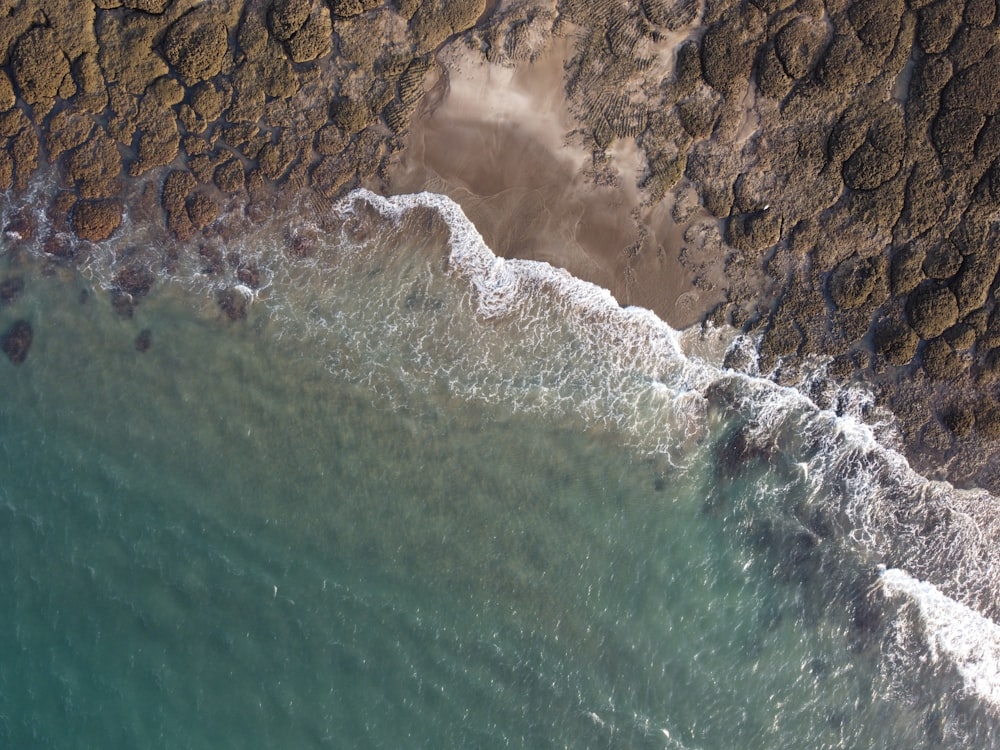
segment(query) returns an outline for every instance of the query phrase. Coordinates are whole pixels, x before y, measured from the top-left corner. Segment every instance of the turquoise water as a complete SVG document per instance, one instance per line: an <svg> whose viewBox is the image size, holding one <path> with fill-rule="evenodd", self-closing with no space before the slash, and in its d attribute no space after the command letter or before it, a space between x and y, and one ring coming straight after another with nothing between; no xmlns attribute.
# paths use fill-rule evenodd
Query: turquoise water
<svg viewBox="0 0 1000 750"><path fill-rule="evenodd" d="M26 277L25 295L0 311L3 331L18 317L32 321L36 336L25 364L0 363L0 744L4 747L351 747L682 748L996 747L990 621L974 613L989 610L989 582L933 571L936 557L856 515L856 485L878 475L890 495L913 487L845 422L782 390L715 367L731 337L678 336L645 312L619 310L603 292L540 266L505 265L477 247L470 228L448 213L356 204L327 225L303 227L321 237L311 260L288 260L282 250L285 221L243 239L239 252L260 259L266 281L243 321L227 321L195 263L158 282L130 320L116 315L104 289L115 268L99 251L83 275L64 269L42 275L38 262L7 252L7 272ZM880 564L905 564L912 574L882 581ZM153 334L150 351L138 352L133 341L142 328ZM934 595L954 606L942 620Z"/></svg>

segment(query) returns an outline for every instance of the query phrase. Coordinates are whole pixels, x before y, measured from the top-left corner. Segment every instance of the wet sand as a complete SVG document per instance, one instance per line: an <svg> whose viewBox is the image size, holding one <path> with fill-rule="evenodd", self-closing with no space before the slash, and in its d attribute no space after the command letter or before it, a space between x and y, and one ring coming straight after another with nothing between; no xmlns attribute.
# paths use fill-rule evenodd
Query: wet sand
<svg viewBox="0 0 1000 750"><path fill-rule="evenodd" d="M719 291L706 292L695 287L692 273L679 262L684 228L672 221L669 200L650 206L639 187L644 160L634 141L616 141L609 150L609 169L597 170L568 109L564 89L564 67L573 46L569 35L554 39L538 59L511 67L491 64L459 42L441 50L437 72L427 80L425 101L414 117L405 145L390 168L388 188L392 194L428 190L445 194L460 204L494 251L505 257L543 260L609 289L622 304L649 307L677 328L695 324L723 298Z"/></svg>

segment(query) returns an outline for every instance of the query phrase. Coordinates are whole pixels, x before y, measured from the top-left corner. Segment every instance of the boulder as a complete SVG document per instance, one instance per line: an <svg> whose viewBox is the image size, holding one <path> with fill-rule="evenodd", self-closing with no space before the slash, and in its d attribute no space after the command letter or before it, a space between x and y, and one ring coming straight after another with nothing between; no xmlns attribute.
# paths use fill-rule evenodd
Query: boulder
<svg viewBox="0 0 1000 750"><path fill-rule="evenodd" d="M273 36L280 41L287 41L300 29L309 17L312 9L312 0L274 0L268 13L268 26Z"/></svg>
<svg viewBox="0 0 1000 750"><path fill-rule="evenodd" d="M7 330L3 336L0 347L13 364L18 365L25 361L33 340L33 330L31 325L28 321L21 319L14 322Z"/></svg>
<svg viewBox="0 0 1000 750"><path fill-rule="evenodd" d="M884 263L879 263L877 258L864 258L854 255L841 263L829 276L828 291L832 302L840 309L856 309L867 301L879 282L880 274L884 278Z"/></svg>
<svg viewBox="0 0 1000 750"><path fill-rule="evenodd" d="M228 43L228 30L225 24L211 13L195 10L186 14L173 23L168 30L163 42L163 51L167 60L185 82L189 86L214 76L220 72L229 50Z"/></svg>
<svg viewBox="0 0 1000 750"><path fill-rule="evenodd" d="M122 223L123 205L119 199L112 199L89 200L85 199L77 202L73 210L72 225L74 231L81 239L97 242L108 239Z"/></svg>
<svg viewBox="0 0 1000 750"><path fill-rule="evenodd" d="M946 286L935 281L926 281L909 294L906 306L907 316L911 326L922 339L932 339L939 336L948 328L956 323L959 317L959 306L954 293Z"/></svg>
<svg viewBox="0 0 1000 750"><path fill-rule="evenodd" d="M950 380L959 375L963 369L962 361L948 342L942 336L926 342L921 352L921 363L928 376L935 380Z"/></svg>
<svg viewBox="0 0 1000 750"><path fill-rule="evenodd" d="M22 98L29 104L36 104L44 100L56 97L64 79L70 75L70 65L59 44L56 32L50 27L34 26L16 40L10 52L10 66Z"/></svg>
<svg viewBox="0 0 1000 750"><path fill-rule="evenodd" d="M907 365L915 356L920 339L914 331L902 321L886 318L874 326L872 342L874 349L877 353L883 356L889 364L897 366Z"/></svg>

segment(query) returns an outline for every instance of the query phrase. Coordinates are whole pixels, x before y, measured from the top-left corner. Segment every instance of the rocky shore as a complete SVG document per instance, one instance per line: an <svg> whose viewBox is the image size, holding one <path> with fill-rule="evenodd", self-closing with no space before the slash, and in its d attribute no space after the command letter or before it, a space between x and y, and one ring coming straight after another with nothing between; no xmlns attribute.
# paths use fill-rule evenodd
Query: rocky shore
<svg viewBox="0 0 1000 750"><path fill-rule="evenodd" d="M1000 309L996 304L1000 186L1000 17L995 0L513 0L93 0L0 0L0 190L25 196L43 176L56 186L6 219L4 245L32 243L58 263L71 263L92 245L113 238L126 220L162 228L158 254L123 255L114 302L125 315L180 253L202 252L207 271L252 288L260 275L238 257L216 257L199 239L238 231L239 222L254 222L282 202L306 193L321 206L359 185L454 188L478 197L459 163L446 176L401 178L398 166L414 148L413 135L446 99L448 79L463 58L531 75L532 65L559 43L562 69L556 80L564 141L583 157L576 186L588 207L606 206L612 193L632 196L614 207L628 240L599 252L581 241L582 268L627 303L644 303L674 322L683 285L701 302L686 314L760 334L759 368L782 382L802 384L806 359L828 357L827 377L809 380L816 401L837 408L835 383L860 380L898 417L904 450L923 472L1000 491ZM8 330L3 349L14 362L27 356L31 327ZM0 305L15 305L22 279L5 270ZM217 302L230 318L246 314L242 296L223 291ZM308 254L308 243L289 238L289 254ZM573 252L557 261L574 268Z"/></svg>

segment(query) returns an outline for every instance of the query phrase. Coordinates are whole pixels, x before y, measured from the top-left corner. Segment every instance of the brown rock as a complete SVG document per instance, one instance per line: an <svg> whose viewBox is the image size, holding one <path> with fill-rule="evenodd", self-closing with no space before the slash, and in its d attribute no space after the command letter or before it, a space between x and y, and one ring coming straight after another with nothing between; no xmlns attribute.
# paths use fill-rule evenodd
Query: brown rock
<svg viewBox="0 0 1000 750"><path fill-rule="evenodd" d="M172 0L123 0L123 4L130 9L139 10L146 13L157 15L164 13Z"/></svg>
<svg viewBox="0 0 1000 750"><path fill-rule="evenodd" d="M962 361L948 342L942 336L926 342L921 352L921 363L928 376L936 380L949 380L958 376L963 370Z"/></svg>
<svg viewBox="0 0 1000 750"><path fill-rule="evenodd" d="M329 12L325 7L321 7L310 16L304 24L291 38L286 41L286 46L292 60L297 63L309 62L328 55L332 50L332 27Z"/></svg>
<svg viewBox="0 0 1000 750"><path fill-rule="evenodd" d="M13 159L9 152L4 148L0 148L0 191L9 190L13 183L14 164Z"/></svg>
<svg viewBox="0 0 1000 750"><path fill-rule="evenodd" d="M759 11L752 6L747 6L745 12L735 9L726 13L720 20L709 27L701 42L701 59L704 78L715 89L727 96L740 95L748 85L755 55L759 44L760 20Z"/></svg>
<svg viewBox="0 0 1000 750"><path fill-rule="evenodd" d="M873 345L875 351L885 357L888 363L897 366L907 365L915 356L920 340L918 336L911 328L901 321L885 318L875 326L873 332Z"/></svg>
<svg viewBox="0 0 1000 750"><path fill-rule="evenodd" d="M965 4L964 17L965 22L972 26L986 27L990 25L994 20L996 12L996 0L966 0Z"/></svg>
<svg viewBox="0 0 1000 750"><path fill-rule="evenodd" d="M347 18L359 15L375 8L382 4L382 0L329 0L333 13L342 18ZM412 2L412 8L400 8L400 14L406 17L410 17L419 5L419 2ZM404 5L408 3L408 0L403 0Z"/></svg>
<svg viewBox="0 0 1000 750"><path fill-rule="evenodd" d="M152 332L148 329L142 329L136 337L134 344L136 350L143 353L149 350L152 344Z"/></svg>
<svg viewBox="0 0 1000 750"><path fill-rule="evenodd" d="M854 255L841 263L829 277L828 290L831 300L840 309L854 309L863 305L872 294L881 278L884 282L884 264L879 262L880 258L864 258Z"/></svg>
<svg viewBox="0 0 1000 750"><path fill-rule="evenodd" d="M14 135L10 144L10 152L13 157L14 167L14 187L19 191L24 191L28 189L30 175L36 170L39 164L40 148L38 137L34 128L28 127Z"/></svg>
<svg viewBox="0 0 1000 750"><path fill-rule="evenodd" d="M932 280L919 285L907 298L907 316L912 327L923 339L934 339L959 320L959 306L954 293L948 287Z"/></svg>
<svg viewBox="0 0 1000 750"><path fill-rule="evenodd" d="M59 44L56 32L50 27L35 26L18 38L11 49L10 56L11 69L22 98L29 104L36 104L45 99L51 99L57 96L63 80L70 75L69 63Z"/></svg>
<svg viewBox="0 0 1000 750"><path fill-rule="evenodd" d="M217 167L214 172L214 183L224 192L234 193L242 190L245 184L245 175L243 166L239 159L234 158L227 161Z"/></svg>
<svg viewBox="0 0 1000 750"><path fill-rule="evenodd" d="M212 77L220 72L228 52L228 30L225 24L208 11L202 12L195 10L184 15L171 25L163 42L164 56L188 86Z"/></svg>
<svg viewBox="0 0 1000 750"><path fill-rule="evenodd" d="M6 72L0 68L0 113L10 109L16 104L16 97L12 83Z"/></svg>
<svg viewBox="0 0 1000 750"><path fill-rule="evenodd" d="M164 113L164 116L146 122L139 132L138 150L138 160L130 166L130 176L137 177L154 168L170 164L176 157L179 151L180 143L180 134L177 127L177 123L171 113Z"/></svg>
<svg viewBox="0 0 1000 750"><path fill-rule="evenodd" d="M109 198L118 192L118 180L122 167L121 157L115 142L104 130L99 128L89 139L69 153L66 158L66 167L67 175L84 198Z"/></svg>
<svg viewBox="0 0 1000 750"><path fill-rule="evenodd" d="M812 71L827 40L826 24L808 16L797 16L780 30L775 38L775 51L787 75L794 79L803 78Z"/></svg>
<svg viewBox="0 0 1000 750"><path fill-rule="evenodd" d="M186 201L186 210L192 226L196 229L201 229L205 227L217 218L219 211L219 207L217 203L206 195L199 192L190 195Z"/></svg>
<svg viewBox="0 0 1000 750"><path fill-rule="evenodd" d="M933 141L938 150L944 155L955 154L971 159L975 146L977 136L987 120L985 115L970 108L942 110L935 119L932 132Z"/></svg>
<svg viewBox="0 0 1000 750"><path fill-rule="evenodd" d="M695 22L702 5L698 0L641 0L640 5L644 14L653 23L671 30L676 30L690 25Z"/></svg>
<svg viewBox="0 0 1000 750"><path fill-rule="evenodd" d="M51 119L45 136L49 160L54 161L63 153L84 143L93 131L94 127L94 121L92 115L69 108L56 113Z"/></svg>
<svg viewBox="0 0 1000 750"><path fill-rule="evenodd" d="M269 27L272 34L280 41L287 41L303 26L310 15L312 5L311 0L274 0L268 14Z"/></svg>
<svg viewBox="0 0 1000 750"><path fill-rule="evenodd" d="M72 226L75 233L82 239L97 242L108 239L121 224L123 208L121 201L117 199L104 199L102 200L81 200L77 202L73 211Z"/></svg>
<svg viewBox="0 0 1000 750"><path fill-rule="evenodd" d="M938 0L921 9L918 14L918 42L926 54L936 54L946 50L962 18L964 0Z"/></svg>
<svg viewBox="0 0 1000 750"><path fill-rule="evenodd" d="M15 365L21 364L25 361L33 340L33 330L31 325L28 321L21 319L16 321L8 328L3 337L0 347L11 362Z"/></svg>

